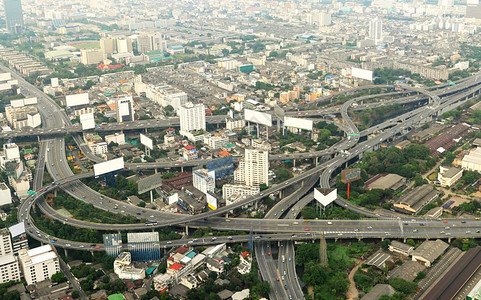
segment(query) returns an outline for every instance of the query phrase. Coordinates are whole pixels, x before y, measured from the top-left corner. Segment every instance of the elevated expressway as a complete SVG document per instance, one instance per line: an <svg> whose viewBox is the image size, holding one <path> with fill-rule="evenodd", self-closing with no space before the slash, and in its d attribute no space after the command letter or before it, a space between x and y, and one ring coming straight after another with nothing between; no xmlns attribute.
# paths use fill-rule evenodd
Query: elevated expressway
<svg viewBox="0 0 481 300"><path fill-rule="evenodd" d="M311 175L320 173L326 165L331 170L339 165L341 165L353 157L368 149L373 146L363 145L362 150L357 147L352 153L343 158L338 156L337 158L327 163L321 165L307 172L280 185L273 187L257 196L248 198L238 203L236 207L239 207L254 201L257 201L265 195L279 191L292 184L302 181ZM230 207L228 209L222 208L218 210L195 216L183 217L178 217L174 220L166 220L158 222L158 227L165 226L170 226L178 224L186 224L195 221L205 220L215 215L224 214L235 207ZM355 101L351 101L346 103L342 112L348 123L351 122L347 115L347 107ZM142 227L143 225L135 224L137 225L119 225L125 230L138 228L138 226ZM152 218L166 218L168 214L160 214L157 212L150 212L154 217ZM346 148L351 147L350 142L353 146L357 141L353 140L346 143ZM106 209L105 205L98 205L98 199L95 202L99 208ZM411 111L411 115L406 117L404 122L414 115ZM93 228L97 225L91 224L88 224L89 228ZM137 208L133 208L131 212L139 210ZM328 170L322 174L329 174ZM114 229L114 227L110 225L107 227ZM54 174L60 176L59 172ZM73 222L70 219L66 222ZM74 184L69 183L69 187ZM103 225L102 229L105 229L105 225ZM357 128L352 130L356 132ZM79 226L79 224L75 224L75 226ZM340 147L339 150L344 149ZM306 154L300 154L301 156ZM84 197L78 197L81 199ZM75 222L79 222L76 219ZM371 141L370 143L375 144Z"/></svg>

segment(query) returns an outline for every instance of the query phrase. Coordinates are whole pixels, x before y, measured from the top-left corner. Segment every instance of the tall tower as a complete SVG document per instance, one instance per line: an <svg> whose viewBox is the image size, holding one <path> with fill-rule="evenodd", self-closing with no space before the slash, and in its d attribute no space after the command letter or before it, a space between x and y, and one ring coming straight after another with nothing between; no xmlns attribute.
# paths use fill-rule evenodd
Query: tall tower
<svg viewBox="0 0 481 300"><path fill-rule="evenodd" d="M327 245L326 240L324 234L324 232L321 232L320 243L319 254L320 260L320 264L326 266L328 265L327 249Z"/></svg>
<svg viewBox="0 0 481 300"><path fill-rule="evenodd" d="M383 37L382 30L382 20L381 20L376 17L377 18L372 19L369 24L369 38L375 41L375 45L380 45L382 42Z"/></svg>
<svg viewBox="0 0 481 300"><path fill-rule="evenodd" d="M189 102L184 105L180 106L179 112L180 120L180 130L183 131L206 130L205 112L205 108L203 104L194 104Z"/></svg>
<svg viewBox="0 0 481 300"><path fill-rule="evenodd" d="M268 176L269 166L268 155L268 151L263 151L256 149L246 149L244 159L239 162L239 167L234 173L234 179L236 182L250 186L257 186L263 183L268 185Z"/></svg>
<svg viewBox="0 0 481 300"><path fill-rule="evenodd" d="M22 32L24 26L23 15L21 0L3 0L4 8L5 11L6 27L9 33L17 34Z"/></svg>

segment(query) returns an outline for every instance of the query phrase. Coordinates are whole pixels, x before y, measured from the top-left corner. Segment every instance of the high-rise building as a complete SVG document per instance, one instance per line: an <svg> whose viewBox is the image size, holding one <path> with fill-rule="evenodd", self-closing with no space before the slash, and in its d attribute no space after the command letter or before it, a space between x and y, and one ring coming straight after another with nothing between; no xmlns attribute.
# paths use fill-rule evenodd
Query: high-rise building
<svg viewBox="0 0 481 300"><path fill-rule="evenodd" d="M189 102L184 105L180 106L179 112L180 120L180 130L185 132L199 130L206 130L205 109L203 104L194 104L191 102Z"/></svg>
<svg viewBox="0 0 481 300"><path fill-rule="evenodd" d="M9 227L9 231L11 236L11 240L12 244L13 254L17 254L21 249L29 249L27 236L26 234L24 221Z"/></svg>
<svg viewBox="0 0 481 300"><path fill-rule="evenodd" d="M6 228L0 230L0 257L4 255L11 254L13 254L12 244L11 240L10 231Z"/></svg>
<svg viewBox="0 0 481 300"><path fill-rule="evenodd" d="M100 39L100 48L105 55L105 56L109 56L113 54L116 50L116 46L115 39L106 37Z"/></svg>
<svg viewBox="0 0 481 300"><path fill-rule="evenodd" d="M11 281L19 281L20 279L20 272L18 263L16 257L11 253L9 254L0 256L0 283L5 283Z"/></svg>
<svg viewBox="0 0 481 300"><path fill-rule="evenodd" d="M193 171L193 186L204 193L205 194L207 194L207 192L214 192L215 184L215 171L209 171L206 169L201 169Z"/></svg>
<svg viewBox="0 0 481 300"><path fill-rule="evenodd" d="M7 30L11 33L17 34L21 32L24 26L23 15L21 0L3 0L4 7L5 13L6 26Z"/></svg>
<svg viewBox="0 0 481 300"><path fill-rule="evenodd" d="M132 40L129 38L124 38L120 39L117 39L116 43L117 45L117 53L132 53Z"/></svg>
<svg viewBox="0 0 481 300"><path fill-rule="evenodd" d="M93 64L97 64L101 62L105 59L106 55L104 53L102 49L83 49L80 51L81 55L81 63L87 65Z"/></svg>
<svg viewBox="0 0 481 300"><path fill-rule="evenodd" d="M117 98L116 101L116 109L117 121L119 122L134 121L134 117L133 100L132 96L123 96L125 97Z"/></svg>
<svg viewBox="0 0 481 300"><path fill-rule="evenodd" d="M54 249L51 245L45 245L30 250L22 249L18 252L19 261L21 266L22 272L27 283L27 285L34 284L43 280L50 279L52 275L60 271L59 260L57 254Z"/></svg>
<svg viewBox="0 0 481 300"><path fill-rule="evenodd" d="M318 22L318 26L320 27L329 26L331 25L331 14L324 12L320 12L318 18L319 18Z"/></svg>
<svg viewBox="0 0 481 300"><path fill-rule="evenodd" d="M377 18L372 19L369 24L369 38L375 41L375 45L377 45L381 44L383 39L382 26L382 20L381 20L376 17Z"/></svg>
<svg viewBox="0 0 481 300"><path fill-rule="evenodd" d="M137 41L137 49L139 53L143 53L151 51L166 51L167 47L167 43L164 39L161 33L156 33L154 34L142 34L138 36Z"/></svg>
<svg viewBox="0 0 481 300"><path fill-rule="evenodd" d="M264 183L264 184L268 185L268 176L269 166L268 155L268 151L263 151L256 149L246 149L244 158L239 163L238 169L234 171L234 179L237 183L244 184L248 186L257 186Z"/></svg>

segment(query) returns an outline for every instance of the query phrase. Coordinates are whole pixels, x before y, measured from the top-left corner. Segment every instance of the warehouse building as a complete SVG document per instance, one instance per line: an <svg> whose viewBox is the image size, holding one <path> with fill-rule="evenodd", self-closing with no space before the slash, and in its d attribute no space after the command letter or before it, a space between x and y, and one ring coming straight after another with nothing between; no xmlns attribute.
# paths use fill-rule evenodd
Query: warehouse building
<svg viewBox="0 0 481 300"><path fill-rule="evenodd" d="M404 213L411 214L418 214L425 206L434 201L438 198L439 192L435 190L432 186L425 184L426 185L419 186L408 192L404 194L398 202L393 205L394 209Z"/></svg>
<svg viewBox="0 0 481 300"><path fill-rule="evenodd" d="M397 190L406 183L406 178L396 174L378 174L370 179L366 182L366 186L368 190L379 189L389 189L393 191Z"/></svg>
<svg viewBox="0 0 481 300"><path fill-rule="evenodd" d="M433 241L426 241L423 243L416 249L412 253L412 261L419 261L424 263L426 267L429 267L437 258L443 254L445 250L450 246L450 245L439 239Z"/></svg>

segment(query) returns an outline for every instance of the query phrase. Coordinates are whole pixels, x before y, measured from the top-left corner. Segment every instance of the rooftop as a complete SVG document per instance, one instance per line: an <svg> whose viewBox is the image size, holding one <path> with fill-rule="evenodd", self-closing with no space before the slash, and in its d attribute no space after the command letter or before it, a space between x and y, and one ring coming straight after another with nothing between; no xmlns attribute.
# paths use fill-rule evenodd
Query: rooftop
<svg viewBox="0 0 481 300"><path fill-rule="evenodd" d="M392 296L395 292L394 288L392 287L388 284L377 284L372 288L368 294L361 298L361 300L377 300L383 295L387 295Z"/></svg>
<svg viewBox="0 0 481 300"><path fill-rule="evenodd" d="M423 243L416 249L412 252L412 256L418 256L423 258L431 262L432 262L440 256L449 246L449 244L448 244L443 241L439 239L438 239L434 241L426 241Z"/></svg>

